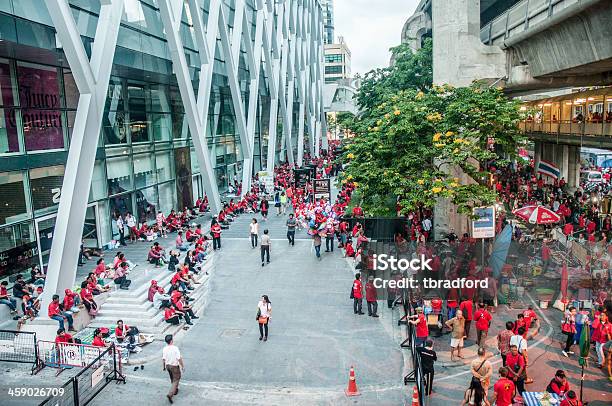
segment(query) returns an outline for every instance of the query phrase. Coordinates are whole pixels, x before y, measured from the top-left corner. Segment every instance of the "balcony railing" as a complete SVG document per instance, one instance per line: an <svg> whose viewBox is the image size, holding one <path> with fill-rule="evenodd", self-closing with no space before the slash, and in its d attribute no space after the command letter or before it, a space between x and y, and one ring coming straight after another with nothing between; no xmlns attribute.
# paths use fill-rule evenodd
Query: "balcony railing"
<svg viewBox="0 0 612 406"><path fill-rule="evenodd" d="M580 122L572 120L565 121L561 120L559 121L524 121L519 123L519 129L524 133L545 133L563 135L588 136L599 136L612 137L612 122L600 121L596 122L592 121Z"/></svg>

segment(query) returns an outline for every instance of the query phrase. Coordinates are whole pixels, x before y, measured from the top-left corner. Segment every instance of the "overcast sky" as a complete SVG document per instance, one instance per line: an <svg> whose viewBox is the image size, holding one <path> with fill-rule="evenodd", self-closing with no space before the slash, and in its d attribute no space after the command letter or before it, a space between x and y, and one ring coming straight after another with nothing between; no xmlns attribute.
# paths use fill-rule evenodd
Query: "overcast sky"
<svg viewBox="0 0 612 406"><path fill-rule="evenodd" d="M352 55L352 74L360 73L362 74L374 68L387 66L390 58L389 48L398 45L401 39L401 32L403 25L412 14L418 4L419 0L334 0L335 37L343 35Z"/></svg>

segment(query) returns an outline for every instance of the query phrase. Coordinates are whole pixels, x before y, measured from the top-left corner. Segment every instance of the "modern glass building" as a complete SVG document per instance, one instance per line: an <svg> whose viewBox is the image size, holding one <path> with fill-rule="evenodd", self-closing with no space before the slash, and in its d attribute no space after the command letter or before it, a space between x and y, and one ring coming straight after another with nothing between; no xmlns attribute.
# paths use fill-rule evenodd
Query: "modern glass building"
<svg viewBox="0 0 612 406"><path fill-rule="evenodd" d="M116 235L113 214L131 212L141 222L151 222L158 210L168 213L172 209L191 205L205 193L199 163L197 159L160 14L157 0L125 0L108 89L106 95L83 234L86 246L102 247ZM50 250L79 98L79 91L44 1L40 0L2 0L0 7L0 276L26 269L33 264L46 264ZM234 179L241 182L244 158L221 47L216 46L206 132L206 141L218 189L222 193ZM285 2L246 0L224 0L222 5L228 22L227 32L232 32L237 1L248 17L251 38L255 38L258 4L262 3L269 18L276 18L281 8L304 10L303 17L312 19L313 36L300 38L300 32L294 32L294 42L320 41L322 31L321 8L317 0L296 0ZM253 142L252 172L265 169L267 165L271 102L278 99L270 94L270 78L263 67L260 72ZM99 0L69 0L69 6L89 58L101 5ZM196 44L192 17L185 7L179 29L194 90L198 90L201 60ZM252 94L248 90L252 80L244 44L236 61L238 82L245 112ZM300 103L305 103L295 80L285 92L296 94L288 111L293 117L290 133L298 139ZM285 161L282 139L279 135L273 147L275 159ZM302 129L307 143L311 122L307 109ZM202 0L204 21L213 0ZM279 112L276 124L281 130L284 122Z"/></svg>

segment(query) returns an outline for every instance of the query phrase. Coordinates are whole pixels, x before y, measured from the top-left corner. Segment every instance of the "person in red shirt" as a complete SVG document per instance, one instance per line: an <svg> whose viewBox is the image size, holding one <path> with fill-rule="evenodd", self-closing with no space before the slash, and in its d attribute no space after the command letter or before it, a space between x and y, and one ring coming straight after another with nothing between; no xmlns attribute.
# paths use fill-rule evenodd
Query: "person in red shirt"
<svg viewBox="0 0 612 406"><path fill-rule="evenodd" d="M106 344L103 339L101 329L97 328L94 331L94 337L92 342L91 345L97 347L106 347Z"/></svg>
<svg viewBox="0 0 612 406"><path fill-rule="evenodd" d="M565 395L565 394L569 392L570 388L565 372L562 370L557 370L554 377L547 386L546 391L550 393L553 393L561 397Z"/></svg>
<svg viewBox="0 0 612 406"><path fill-rule="evenodd" d="M212 225L210 230L213 237L213 250L220 249L221 249L221 226L216 219L213 219Z"/></svg>
<svg viewBox="0 0 612 406"><path fill-rule="evenodd" d="M355 251L350 240L346 242L345 249L345 257L349 257L351 258L355 257Z"/></svg>
<svg viewBox="0 0 612 406"><path fill-rule="evenodd" d="M354 301L354 313L357 314L363 315L362 306L363 290L362 283L360 279L361 276L360 273L356 273L352 288L352 297Z"/></svg>
<svg viewBox="0 0 612 406"><path fill-rule="evenodd" d="M352 213L354 217L363 217L364 215L363 209L359 206L355 206L352 210Z"/></svg>
<svg viewBox="0 0 612 406"><path fill-rule="evenodd" d="M543 270L545 273L548 269L550 262L551 254L551 250L546 241L544 241L542 245L541 252L541 257L543 265Z"/></svg>
<svg viewBox="0 0 612 406"><path fill-rule="evenodd" d="M539 320L536 313L533 309L533 305L529 305L527 311L526 309L523 313L526 327L528 328L532 327L533 324L535 328L533 332L532 331L532 336L533 336L537 335L540 326L539 324Z"/></svg>
<svg viewBox="0 0 612 406"><path fill-rule="evenodd" d="M572 223L566 223L563 228L563 231L567 238L569 238L573 233L573 231L574 227Z"/></svg>
<svg viewBox="0 0 612 406"><path fill-rule="evenodd" d="M583 406L583 403L578 399L576 394L574 391L570 390L569 392L568 390L566 397L561 402L559 406Z"/></svg>
<svg viewBox="0 0 612 406"><path fill-rule="evenodd" d="M508 368L504 367L499 368L500 379L494 384L494 392L493 399L491 404L495 403L498 406L510 406L513 404L513 400L515 389L515 385L512 380L508 379Z"/></svg>
<svg viewBox="0 0 612 406"><path fill-rule="evenodd" d="M490 324L492 317L490 313L486 310L486 306L483 302L479 303L479 308L474 315L473 319L476 323L477 335L477 345L479 346L484 345L484 341L486 341Z"/></svg>
<svg viewBox="0 0 612 406"><path fill-rule="evenodd" d="M510 352L506 356L506 366L508 369L508 378L512 379L516 385L517 391L521 394L525 391L524 386L524 382L525 360L523 356L518 353L518 349L516 345L512 344L510 346Z"/></svg>
<svg viewBox="0 0 612 406"><path fill-rule="evenodd" d="M57 330L57 334L55 339L55 343L57 344L61 344L74 343L74 340L71 334L66 333L64 329L61 328Z"/></svg>
<svg viewBox="0 0 612 406"><path fill-rule="evenodd" d="M70 290L71 289L65 289L65 295L63 301L63 308L67 311L69 311L80 303L80 299L78 295Z"/></svg>
<svg viewBox="0 0 612 406"><path fill-rule="evenodd" d="M412 318L408 321L416 327L416 346L423 346L428 337L429 332L428 329L428 325L426 316L425 316L421 307L418 307L416 310L417 314L411 317Z"/></svg>
<svg viewBox="0 0 612 406"><path fill-rule="evenodd" d="M464 297L458 308L462 311L465 319L465 337L469 338L471 323L473 316L473 302L471 298L466 298Z"/></svg>
<svg viewBox="0 0 612 406"><path fill-rule="evenodd" d="M52 301L48 307L48 314L49 318L56 320L59 324L60 329L65 329L64 322L68 320L68 327L70 331L75 331L73 324L73 319L71 314L67 312L62 311L60 307L59 299L59 295L52 295Z"/></svg>
<svg viewBox="0 0 612 406"><path fill-rule="evenodd" d="M86 281L81 282L81 289L80 293L81 301L87 309L90 315L97 312L97 303L94 301L92 292L88 289L88 285Z"/></svg>
<svg viewBox="0 0 612 406"><path fill-rule="evenodd" d="M373 282L375 276L370 275L367 282L365 287L366 295L366 299L368 311L368 315L372 317L378 318L379 316L377 313L378 304L377 301L377 292Z"/></svg>

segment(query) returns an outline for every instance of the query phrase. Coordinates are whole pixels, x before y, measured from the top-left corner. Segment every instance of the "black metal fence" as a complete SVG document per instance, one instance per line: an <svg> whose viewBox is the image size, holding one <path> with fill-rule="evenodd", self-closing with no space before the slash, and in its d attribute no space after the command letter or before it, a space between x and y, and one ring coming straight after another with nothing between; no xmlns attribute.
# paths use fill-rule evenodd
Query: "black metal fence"
<svg viewBox="0 0 612 406"><path fill-rule="evenodd" d="M32 364L32 373L35 373L38 369L39 365L37 343L36 333L32 332L9 330L0 330L0 361Z"/></svg>
<svg viewBox="0 0 612 406"><path fill-rule="evenodd" d="M408 289L402 289L398 298L396 299L395 304L400 304L404 314L398 321L398 325L406 324L406 339L399 345L403 348L410 348L413 369L404 378L404 384L408 385L413 382L416 385L419 399L419 404L423 405L425 394L425 383L420 354L417 351L415 326L408 322L411 316L417 315L410 299L410 293Z"/></svg>
<svg viewBox="0 0 612 406"><path fill-rule="evenodd" d="M39 406L84 406L91 402L99 392L103 390L110 382L125 383L125 377L122 372L121 363L121 352L113 344L103 352L92 362L81 370L77 375L70 379L62 386L63 390L58 391L57 395L48 396Z"/></svg>

